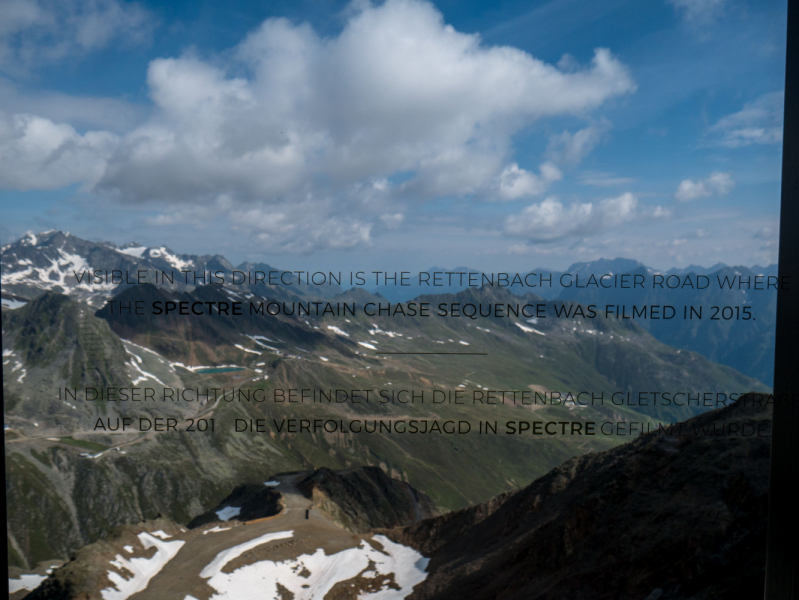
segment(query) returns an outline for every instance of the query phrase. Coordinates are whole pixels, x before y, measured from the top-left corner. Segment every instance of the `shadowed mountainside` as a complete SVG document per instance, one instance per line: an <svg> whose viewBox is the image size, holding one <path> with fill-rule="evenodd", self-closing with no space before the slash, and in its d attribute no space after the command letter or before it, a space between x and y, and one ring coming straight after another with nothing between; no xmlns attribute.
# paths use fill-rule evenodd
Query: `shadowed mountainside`
<svg viewBox="0 0 799 600"><path fill-rule="evenodd" d="M519 492L505 494L490 501L388 533L392 538L430 556L429 577L409 596L415 600L462 598L479 599L557 599L584 600L754 598L762 595L764 577L769 454L771 426L770 411L750 402L741 402L694 418L666 433L646 435L618 448L573 458Z"/></svg>
<svg viewBox="0 0 799 600"><path fill-rule="evenodd" d="M409 484L389 477L382 469L375 467L363 467L347 471L335 471L325 468L317 470L299 483L298 488L304 495L331 515L334 521L348 529L358 533L364 533L375 528L393 527L392 523L414 523L422 519L436 515L438 511L434 503L424 494L416 490Z"/></svg>

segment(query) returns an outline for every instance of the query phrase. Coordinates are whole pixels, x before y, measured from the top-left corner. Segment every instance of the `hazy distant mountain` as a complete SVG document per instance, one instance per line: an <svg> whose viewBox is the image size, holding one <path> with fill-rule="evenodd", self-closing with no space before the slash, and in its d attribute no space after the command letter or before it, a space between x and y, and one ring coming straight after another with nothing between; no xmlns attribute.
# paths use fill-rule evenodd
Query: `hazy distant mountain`
<svg viewBox="0 0 799 600"><path fill-rule="evenodd" d="M563 273L583 276L607 274L654 274L654 270L635 260L618 258L576 263L563 272L540 268L530 271L552 277L552 285L534 288L510 287L509 291L518 295L533 293L549 300L559 299L598 304L671 304L703 306L706 313L704 321L640 321L641 325L663 342L681 349L695 351L712 360L732 367L769 385L773 382L774 329L776 321L776 294L773 290L719 289L699 290L688 288L608 289L561 287L560 278ZM320 286L308 286L295 274L261 263L243 263L236 268L222 256L177 254L166 246L148 248L134 242L121 246L108 242L89 242L66 233L51 231L40 234L30 234L2 248L2 292L6 303L34 298L45 291L64 293L99 306L109 297L128 287L126 283L96 285L76 282L73 271L98 269L104 272L145 270L151 275L164 270L179 275L181 270L223 272L232 281L233 272L280 272L278 287L246 282L229 288L253 294L281 299L294 294L332 298L348 286L329 282ZM454 277L442 276L443 286L422 285L412 276L410 285L385 285L367 288L392 302L406 301L422 295L457 293L467 288ZM708 268L694 266L666 271L664 275L705 275L713 280L738 274L744 277L776 275L776 264L765 267L730 267L720 263ZM712 306L739 308L748 305L757 319L749 321L710 319ZM195 288L184 279L164 287L180 291ZM432 267L429 272L476 272L466 267L448 268Z"/></svg>
<svg viewBox="0 0 799 600"><path fill-rule="evenodd" d="M506 288L517 296L532 292L549 300L557 299L597 305L600 309L608 305L642 306L647 305L671 305L677 307L681 317L683 306L703 307L703 320L685 320L681 318L666 321L640 320L639 324L661 341L680 349L695 351L712 360L732 367L769 385L773 384L775 326L776 322L776 291L772 289L754 289L756 276L777 276L777 266L759 267L728 267L721 262L709 268L693 266L665 271L662 275L679 277L669 281L678 287L615 288L577 287L578 277L598 276L605 274L643 274L650 283L654 274L659 273L637 261L619 258L613 260L603 259L573 264L563 272L537 268L531 272L551 278L551 285L533 288L515 286ZM456 293L465 289L465 285L449 285L438 288L417 285L412 287L386 286L378 288L381 294L395 300L406 300L422 294ZM692 282L697 274L705 276L714 284L705 289L697 289L685 284L687 275ZM756 317L751 320L739 320L744 305ZM452 269L433 268L428 271L480 272L465 268ZM732 280L741 277L745 283L733 285ZM568 274L564 281L571 287L561 286L561 276ZM719 288L719 280L727 287ZM751 287L745 286L748 277Z"/></svg>
<svg viewBox="0 0 799 600"><path fill-rule="evenodd" d="M670 305L676 307L679 317L671 320L642 320L638 323L661 341L677 348L695 351L712 360L732 367L771 385L773 379L777 292L773 289L755 289L755 276L773 274L771 270L756 271L743 267L720 267L707 276L707 289L696 289L696 273L681 275L672 280L675 288L661 287L622 289L572 288L561 291L559 298L602 307L609 305ZM685 307L694 307L702 311L702 318L685 319L681 317ZM641 267L629 273L653 273ZM752 318L747 320L744 307L751 312ZM764 278L759 286L764 288L767 282Z"/></svg>
<svg viewBox="0 0 799 600"><path fill-rule="evenodd" d="M466 285L459 284L460 276L445 275L449 273L467 273L476 271L466 267L446 268L433 266L425 271L430 274L428 283L420 283L417 273L411 273L409 278L408 285L403 284L398 277L396 285L365 286L371 291L393 302L407 301L423 295L438 294L455 294L468 288ZM439 283L434 278L433 273L442 273Z"/></svg>

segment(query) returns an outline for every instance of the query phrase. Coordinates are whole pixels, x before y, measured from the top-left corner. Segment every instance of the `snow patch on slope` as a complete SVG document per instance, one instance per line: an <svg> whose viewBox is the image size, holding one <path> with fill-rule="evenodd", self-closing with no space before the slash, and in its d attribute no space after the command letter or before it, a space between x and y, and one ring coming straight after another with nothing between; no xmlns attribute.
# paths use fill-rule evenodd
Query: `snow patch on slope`
<svg viewBox="0 0 799 600"><path fill-rule="evenodd" d="M240 507L227 506L223 508L216 512L217 517L222 521L229 521L230 519L239 515L241 511Z"/></svg>
<svg viewBox="0 0 799 600"><path fill-rule="evenodd" d="M114 587L106 588L101 591L102 600L124 600L146 588L152 578L160 572L164 567L178 552L185 542L180 540L169 542L164 541L148 533L144 532L137 535L145 550L155 547L157 552L150 558L133 558L127 559L118 554L110 564L121 572L127 572L133 576L127 579L112 569L108 571L108 577Z"/></svg>
<svg viewBox="0 0 799 600"><path fill-rule="evenodd" d="M518 323L515 323L522 331L530 333L535 333L540 335L545 336L546 334L533 328L529 327L517 322Z"/></svg>
<svg viewBox="0 0 799 600"><path fill-rule="evenodd" d="M35 574L22 574L19 579L8 579L8 585L9 595L13 594L21 590L27 590L31 591L35 589L46 579L46 576Z"/></svg>
<svg viewBox="0 0 799 600"><path fill-rule="evenodd" d="M415 586L426 578L426 570L429 560L414 550L393 542L384 536L377 535L372 539L382 546L382 551L363 541L356 547L327 556L322 548L311 554L305 554L282 562L260 561L237 569L231 573L221 572L225 565L251 548L266 542L292 536L294 532L280 532L265 535L220 553L200 574L216 592L210 600L249 600L278 597L278 583L292 594L295 600L310 600L324 598L337 582L349 580L359 575L369 578L393 574L393 579L400 589L385 587L374 592L361 593L359 599L384 600L404 598L410 594Z"/></svg>

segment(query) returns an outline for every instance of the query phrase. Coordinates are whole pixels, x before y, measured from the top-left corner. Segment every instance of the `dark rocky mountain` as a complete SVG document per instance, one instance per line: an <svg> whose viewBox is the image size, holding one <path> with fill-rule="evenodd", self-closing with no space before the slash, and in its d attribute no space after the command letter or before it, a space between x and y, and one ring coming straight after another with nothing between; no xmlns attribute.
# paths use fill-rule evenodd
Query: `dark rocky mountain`
<svg viewBox="0 0 799 600"><path fill-rule="evenodd" d="M749 398L734 405L695 417L668 431L646 435L617 448L574 458L518 492L505 494L485 503L428 520L388 534L395 540L414 547L430 558L428 578L415 589L410 599L555 599L584 600L754 598L763 596L771 411Z"/></svg>
<svg viewBox="0 0 799 600"><path fill-rule="evenodd" d="M298 489L316 505L329 514L333 520L349 530L359 533L365 533L376 528L389 528L412 523L434 516L440 512L430 498L406 482L391 478L382 469L375 467L362 467L354 470L336 471L324 468L317 470L298 483Z"/></svg>
<svg viewBox="0 0 799 600"><path fill-rule="evenodd" d="M14 334L12 344L17 352L18 359L25 365L25 369L36 368L57 367L63 380L74 386L98 385L103 386L118 386L131 382L124 367L128 360L124 347L118 337L114 336L106 322L95 317L92 311L62 295L48 292L16 311L2 311L3 330Z"/></svg>
<svg viewBox="0 0 799 600"><path fill-rule="evenodd" d="M695 266L663 272L664 277L674 275L679 287L671 289L667 286L626 289L617 288L577 287L575 276L586 277L607 274L643 274L650 278L658 272L635 260L619 258L575 263L563 272L537 268L533 272L552 278L552 285L534 288L508 287L513 294L523 295L531 291L548 300L567 300L584 304L596 304L600 309L607 305L673 305L681 316L684 306L702 307L702 319L676 319L665 321L641 320L639 324L662 342L680 349L698 352L709 359L734 368L769 385L773 382L774 329L776 322L776 291L772 289L755 289L755 276L777 276L776 264L765 267L732 267L719 263L709 268ZM449 285L437 288L415 285L410 287L386 286L378 288L381 294L395 301L406 300L424 294L457 293L465 289L463 285ZM707 289L697 289L689 284L695 284L697 275L708 277L711 284ZM472 269L460 267L456 269L434 268L429 271L476 272ZM741 311L746 305L754 318L744 320ZM571 287L561 286L561 275L570 274L566 281Z"/></svg>
<svg viewBox="0 0 799 600"><path fill-rule="evenodd" d="M332 520L348 530L358 533L364 533L377 528L402 527L436 515L442 512L430 498L406 482L391 477L379 467L364 466L345 470L335 470L323 467L312 472L282 475L296 475L296 488L318 509L326 512ZM271 481L266 484L254 483L238 486L216 507L192 519L186 527L192 529L214 523L232 520L245 522L275 516L283 510L282 487L269 487L279 482ZM225 508L231 513L221 519L220 514L225 515Z"/></svg>
<svg viewBox="0 0 799 600"><path fill-rule="evenodd" d="M192 529L214 523L218 523L231 520L246 522L269 517L279 514L284 507L281 493L276 490L262 484L253 483L238 486L215 508L194 518L187 525L188 529ZM226 509L230 512L230 517L225 516Z"/></svg>
<svg viewBox="0 0 799 600"><path fill-rule="evenodd" d="M325 342L344 354L352 356L357 345L349 340L326 336L308 325L296 315L288 317L249 313L248 298L260 303L261 297L239 295L216 285L200 286L191 291L176 292L148 284L133 286L123 291L114 299L120 303L134 306L137 301L147 308L141 316L129 311L122 312L108 304L96 313L98 317L107 321L112 330L123 338L139 342L169 358L181 360L193 355L200 364L225 364L226 360L220 350L227 347L240 355L242 350L235 350L237 344L252 343L253 337L262 343L255 342L256 347L264 347L264 338L309 348ZM155 314L151 307L160 302L163 307L167 301L213 303L240 301L243 307L241 315L220 314L206 308L206 314L200 316L192 314Z"/></svg>

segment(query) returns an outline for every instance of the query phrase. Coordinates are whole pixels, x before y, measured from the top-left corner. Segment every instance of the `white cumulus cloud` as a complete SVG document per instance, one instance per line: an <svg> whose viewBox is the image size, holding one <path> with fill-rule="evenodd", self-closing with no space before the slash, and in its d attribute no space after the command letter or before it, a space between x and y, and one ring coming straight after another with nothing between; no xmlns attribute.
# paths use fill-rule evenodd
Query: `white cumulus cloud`
<svg viewBox="0 0 799 600"><path fill-rule="evenodd" d="M590 66L568 74L515 48L483 46L479 37L454 31L431 4L407 0L390 0L378 8L370 5L353 15L338 38L322 39L307 25L296 26L283 19L270 19L244 40L235 54L249 70L250 78L232 77L221 67L189 57L153 61L147 81L160 114L147 125L130 134L114 157L98 186L140 199L196 197L198 193L233 193L239 197L269 201L302 188L315 174L323 177L335 190L368 178L411 173L403 188L417 196L430 197L448 194L492 194L492 181L504 172L513 134L526 124L546 116L582 113L635 88L626 68L606 50L598 49ZM519 172L518 185L499 189L502 196L534 188L531 177Z"/></svg>
<svg viewBox="0 0 799 600"><path fill-rule="evenodd" d="M70 124L57 124L48 119L28 114L7 115L0 111L0 183L5 187L22 190L58 188L72 184L95 181L102 175L107 157L118 142L117 135L104 131L96 131L79 134Z"/></svg>
<svg viewBox="0 0 799 600"><path fill-rule="evenodd" d="M713 172L710 176L703 180L696 181L688 179L681 181L674 195L675 199L681 202L685 202L700 198L714 196L723 196L728 194L734 188L734 181L729 173Z"/></svg>
<svg viewBox="0 0 799 600"><path fill-rule="evenodd" d="M590 236L636 218L637 204L637 196L628 192L616 197L606 199L597 204L576 202L567 207L559 199L552 197L527 207L519 214L508 217L505 223L505 232L510 235L525 238L531 241L551 241L571 236Z"/></svg>
<svg viewBox="0 0 799 600"><path fill-rule="evenodd" d="M506 200L511 200L526 196L542 195L552 182L562 179L562 172L552 162L545 162L540 165L540 176L519 167L517 163L510 164L503 170L499 177L499 198Z"/></svg>
<svg viewBox="0 0 799 600"><path fill-rule="evenodd" d="M232 50L206 60L191 54L151 61L146 80L153 104L151 117L129 130L118 133L66 130L39 154L27 151L18 126L0 139L0 153L15 160L0 167L0 186L25 189L65 185L65 181L79 182L95 193L137 203L157 201L165 208L153 222L171 223L181 206L215 206L220 197L228 198L226 219L245 232L259 224L259 240L273 247L308 252L310 248L369 243L373 228L400 227L398 203L427 201L444 196L468 196L483 200L507 200L541 194L562 175L556 165L546 161L535 174L510 161L513 135L538 119L566 115L585 116L610 99L636 90L628 69L606 49L598 48L589 64L561 69L514 47L486 45L478 35L455 31L432 4L416 0L388 0L381 5L357 4L337 37L321 37L308 25L277 18L266 20ZM60 146L70 151L75 169L60 167ZM52 127L71 127L50 121Z"/></svg>

